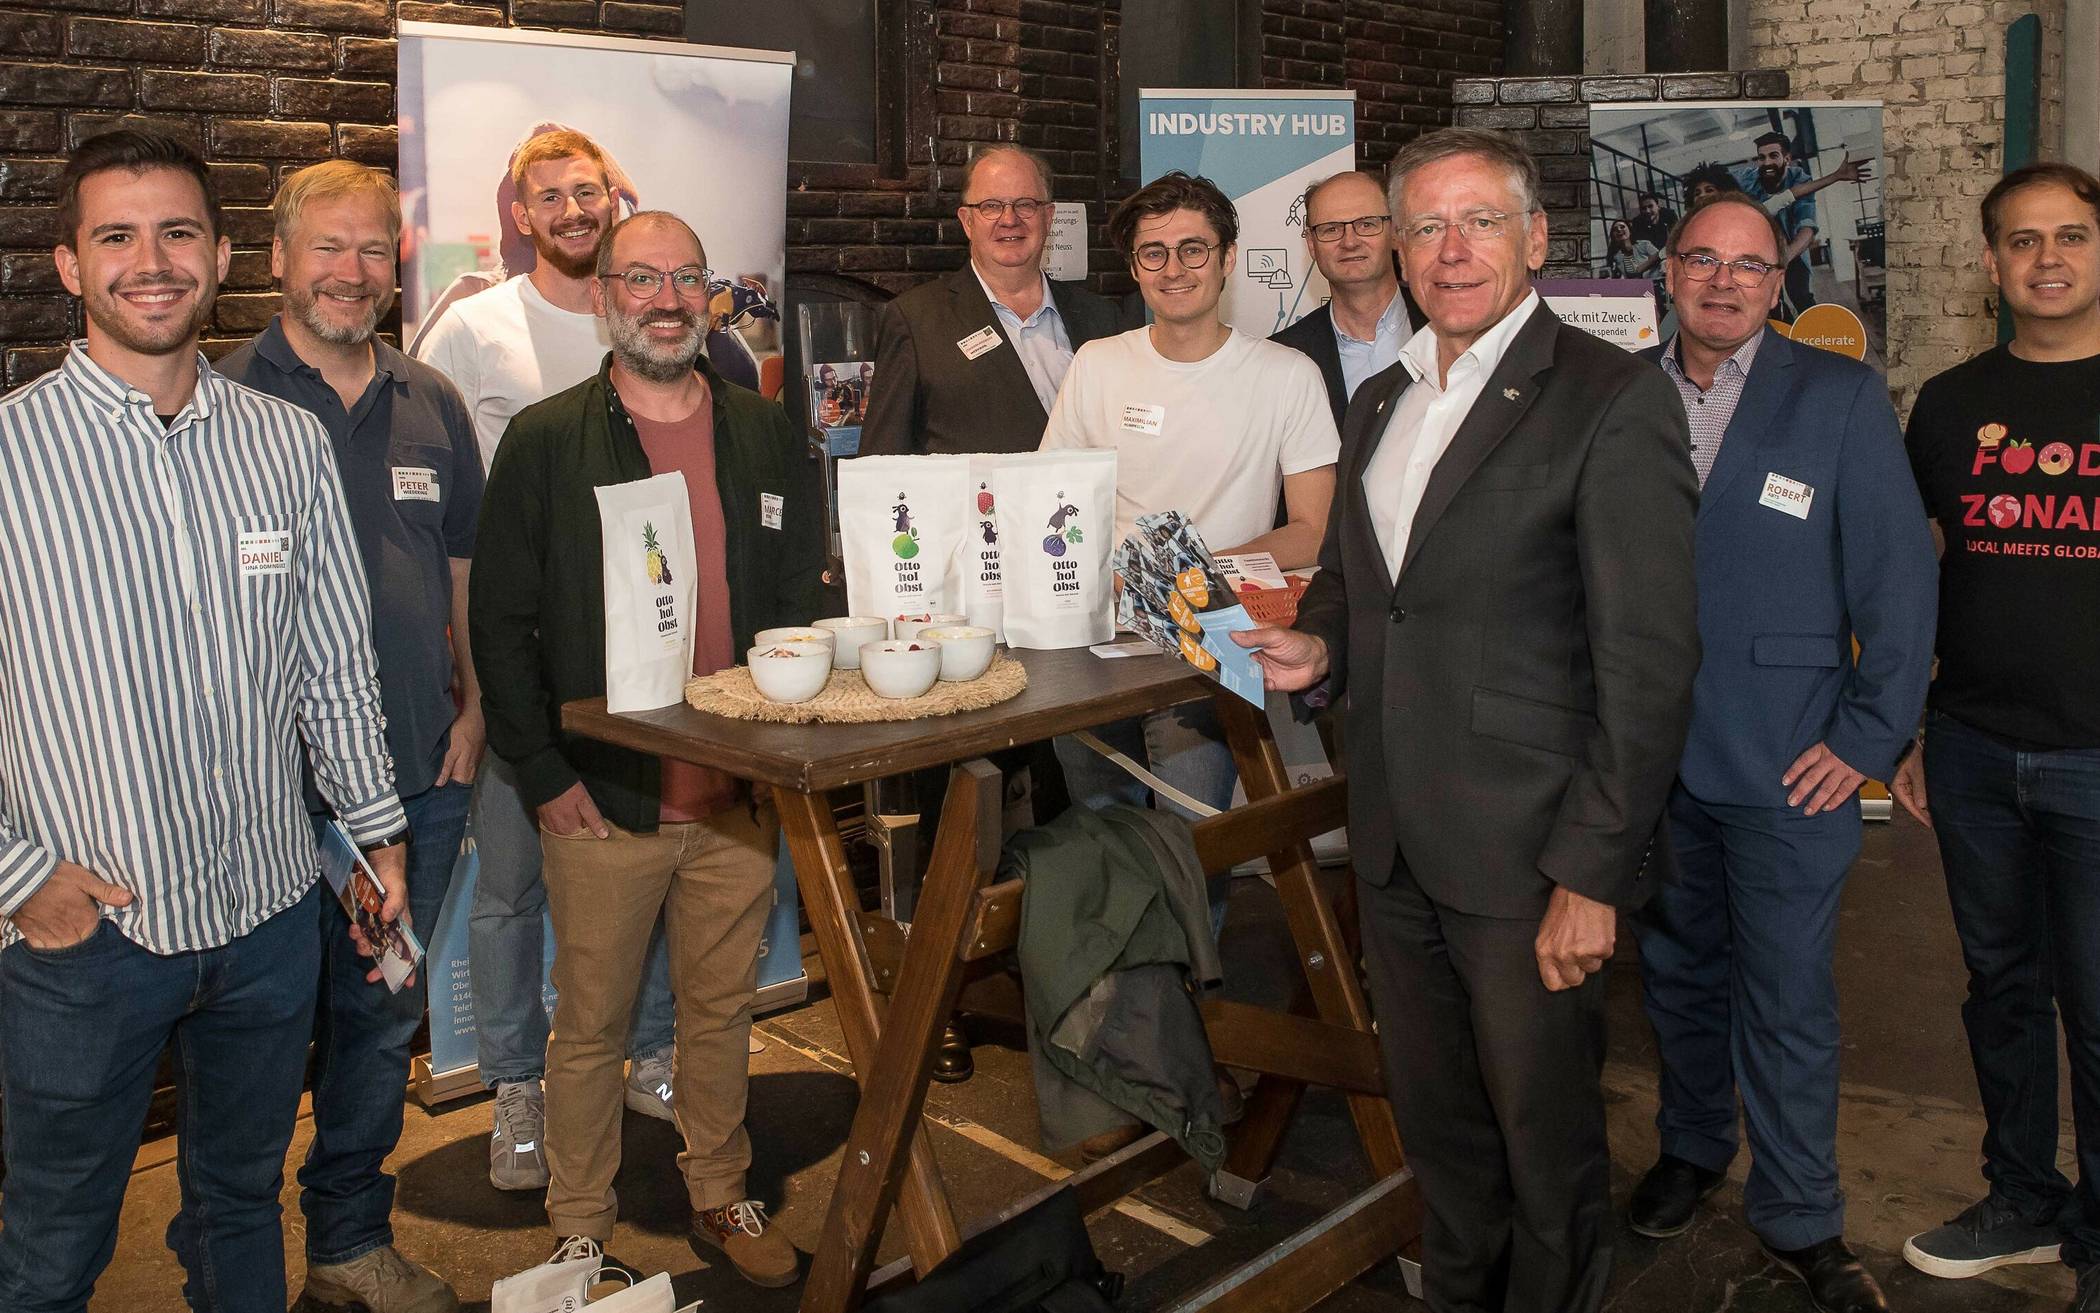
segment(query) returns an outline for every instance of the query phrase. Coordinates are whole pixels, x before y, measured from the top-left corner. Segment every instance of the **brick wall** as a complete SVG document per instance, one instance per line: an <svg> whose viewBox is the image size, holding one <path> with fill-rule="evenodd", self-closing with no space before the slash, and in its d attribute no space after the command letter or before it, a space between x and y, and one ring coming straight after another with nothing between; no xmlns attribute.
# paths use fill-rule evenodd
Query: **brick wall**
<svg viewBox="0 0 2100 1313"><path fill-rule="evenodd" d="M1996 295L1981 267L1978 201L2002 173L2004 33L2011 22L2029 11L2041 15L2043 29L2042 154L2051 155L2060 139L2065 0L1748 0L1747 48L1752 66L1790 70L1795 95L1804 98L1883 100L1886 104L1884 139L1889 268L1887 286L1890 384L1903 413L1922 381L1996 342Z"/></svg>
<svg viewBox="0 0 2100 1313"><path fill-rule="evenodd" d="M268 270L269 198L284 173L333 154L391 167L395 157L393 24L399 19L675 37L683 30L682 5L666 0L0 0L0 342L9 386L44 372L79 329L78 309L59 286L49 258L57 174L65 151L116 117L137 112L182 132L206 152L225 195L236 256L207 339L213 350L233 344L263 324L276 305ZM1114 270L1100 226L1134 164L1116 158L1117 52L1125 0L895 0L903 23L889 73L902 123L903 158L884 166L820 164L791 165L787 236L790 272L843 274L894 291L961 263L953 190L972 143L1018 140L1052 159L1059 197L1091 204L1095 270ZM1263 0L1262 65L1265 86L1356 88L1364 158L1381 165L1406 138L1445 119L1453 78L1494 72L1501 42L1500 0ZM1105 291L1123 291L1128 281L1115 271L1095 275Z"/></svg>

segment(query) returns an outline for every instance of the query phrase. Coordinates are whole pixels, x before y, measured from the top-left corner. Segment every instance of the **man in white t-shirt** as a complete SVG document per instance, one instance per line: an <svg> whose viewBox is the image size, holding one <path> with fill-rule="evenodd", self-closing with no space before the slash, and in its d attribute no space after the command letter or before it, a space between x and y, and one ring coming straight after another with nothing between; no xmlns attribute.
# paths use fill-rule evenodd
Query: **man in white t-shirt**
<svg viewBox="0 0 2100 1313"><path fill-rule="evenodd" d="M451 377L469 407L484 465L490 464L512 418L527 406L581 383L599 372L610 345L605 321L593 312L592 289L598 240L620 217L612 166L598 145L579 131L558 129L537 134L522 145L512 159L512 222L533 243L537 259L532 271L450 304L419 342L419 357ZM519 796L514 768L491 756L477 778L471 818L480 863L470 918L469 964L474 1000L479 1075L497 1093L490 1150L490 1180L499 1190L545 1189L543 1078L548 1030L542 995L545 903L539 837L534 818ZM629 1042L632 1064L625 1095L626 1107L672 1121L674 1017L666 954L660 929L651 948Z"/></svg>
<svg viewBox="0 0 2100 1313"><path fill-rule="evenodd" d="M1113 448L1118 452L1116 542L1123 540L1140 514L1174 509L1188 515L1214 553L1269 552L1285 570L1316 561L1332 501L1339 442L1323 379L1312 359L1293 349L1237 331L1219 317L1219 302L1236 260L1237 215L1231 201L1208 179L1174 171L1130 195L1108 220L1109 236L1128 264L1152 317L1151 326L1087 343L1076 355L1059 392L1042 448ZM1202 701L1097 728L1096 734L1187 794L1219 809L1229 804L1235 780L1232 758L1210 702ZM1057 741L1072 800L1093 805L1144 801L1144 788L1074 739ZM1213 886L1214 920L1222 920L1223 881ZM1279 492L1286 512L1278 524Z"/></svg>

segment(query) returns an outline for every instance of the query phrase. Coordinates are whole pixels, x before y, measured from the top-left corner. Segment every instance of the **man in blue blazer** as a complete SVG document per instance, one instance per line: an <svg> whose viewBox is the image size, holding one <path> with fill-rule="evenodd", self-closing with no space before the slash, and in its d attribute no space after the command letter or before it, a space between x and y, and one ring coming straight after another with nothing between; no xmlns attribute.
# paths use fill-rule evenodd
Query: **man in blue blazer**
<svg viewBox="0 0 2100 1313"><path fill-rule="evenodd" d="M1744 1207L1767 1252L1807 1284L1817 1309L1832 1313L1886 1310L1883 1293L1846 1246L1835 1158L1840 1030L1832 959L1841 889L1862 841L1856 791L1865 778L1888 779L1917 725L1928 681L1936 614L1935 550L1883 380L1862 363L1790 341L1765 325L1782 289L1783 238L1757 202L1732 192L1698 205L1672 233L1665 275L1681 321L1673 342L1649 352L1684 398L1701 492L1696 534L1699 633L1705 657L1694 687L1692 725L1666 816L1680 876L1664 883L1638 934L1647 1010L1660 1042L1660 1158L1634 1191L1627 1220L1637 1233L1666 1238L1687 1229L1700 1199L1717 1189L1736 1150L1739 1096L1752 1150Z"/></svg>

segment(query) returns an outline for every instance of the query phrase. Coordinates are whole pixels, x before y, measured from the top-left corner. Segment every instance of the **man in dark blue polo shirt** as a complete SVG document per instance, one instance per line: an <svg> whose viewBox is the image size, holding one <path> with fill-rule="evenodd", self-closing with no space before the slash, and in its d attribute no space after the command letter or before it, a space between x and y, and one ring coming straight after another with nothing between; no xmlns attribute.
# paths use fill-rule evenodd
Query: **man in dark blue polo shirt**
<svg viewBox="0 0 2100 1313"><path fill-rule="evenodd" d="M284 309L257 338L220 362L226 376L312 411L330 436L370 591L387 742L410 828L408 878L411 922L425 936L435 924L461 843L485 732L467 639L465 592L484 480L470 415L448 379L373 336L394 295L400 212L394 185L383 173L355 163L331 160L287 177L274 202L273 270L284 294ZM359 957L340 906L326 899L313 1094L314 1138L300 1177L307 1228L308 1304L378 1313L452 1313L459 1305L451 1286L394 1249L390 1220L395 1181L381 1167L399 1139L411 1041L424 1008L420 981L391 995ZM330 819L309 781L308 804L319 829Z"/></svg>

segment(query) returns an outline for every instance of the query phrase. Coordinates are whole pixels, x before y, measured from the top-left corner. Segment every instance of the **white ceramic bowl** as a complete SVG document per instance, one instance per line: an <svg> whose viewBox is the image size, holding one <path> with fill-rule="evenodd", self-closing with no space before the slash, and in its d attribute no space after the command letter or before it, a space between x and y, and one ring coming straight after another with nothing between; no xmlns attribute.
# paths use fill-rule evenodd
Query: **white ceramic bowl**
<svg viewBox="0 0 2100 1313"><path fill-rule="evenodd" d="M747 651L747 660L754 682L762 695L775 703L796 703L809 700L824 688L832 669L833 650L830 644L822 642L781 642L757 645Z"/></svg>
<svg viewBox="0 0 2100 1313"><path fill-rule="evenodd" d="M758 631L754 636L754 644L761 647L782 643L807 642L817 642L835 650L836 634L831 630L805 626L801 627L781 627Z"/></svg>
<svg viewBox="0 0 2100 1313"><path fill-rule="evenodd" d="M982 675L990 665L995 652L994 631L989 628L960 624L924 628L917 635L922 640L931 639L940 645L941 657L939 679L946 681L969 681Z"/></svg>
<svg viewBox="0 0 2100 1313"><path fill-rule="evenodd" d="M864 644L886 640L889 636L888 622L882 618L849 616L821 619L814 622L813 627L832 631L835 636L835 667L841 669L859 669L859 649Z"/></svg>
<svg viewBox="0 0 2100 1313"><path fill-rule="evenodd" d="M872 691L883 698L902 699L919 696L931 688L939 677L941 666L941 646L922 637L914 640L886 640L866 643L859 651L861 673Z"/></svg>
<svg viewBox="0 0 2100 1313"><path fill-rule="evenodd" d="M939 626L944 627L966 625L968 621L965 615L943 613L931 614L921 613L913 615L898 615L893 620L893 637L900 640L909 640L919 636L926 628Z"/></svg>

